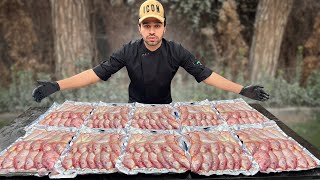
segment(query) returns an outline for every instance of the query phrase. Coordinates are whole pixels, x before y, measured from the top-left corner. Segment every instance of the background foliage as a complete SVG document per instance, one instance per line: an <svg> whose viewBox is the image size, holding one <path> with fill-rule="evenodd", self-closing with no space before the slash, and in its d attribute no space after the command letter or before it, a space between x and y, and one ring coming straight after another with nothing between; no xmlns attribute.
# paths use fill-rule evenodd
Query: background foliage
<svg viewBox="0 0 320 180"><path fill-rule="evenodd" d="M254 33L255 17L260 0L203 0L199 1L161 0L166 9L168 22L167 31L165 38L181 43L206 65L218 73L240 84L247 85L254 83L263 85L271 96L270 100L261 104L266 107L303 106L315 107L320 105L320 75L317 61L306 64L305 58L319 52L316 35L312 36L317 30L317 15L320 9L320 2L316 0L293 0L294 4L284 36L276 77L271 77L267 74L257 82L252 82L247 78L250 72L249 51ZM0 112L8 112L23 111L32 106L48 106L55 101L62 103L66 100L85 101L127 102L129 80L124 69L114 75L110 80L85 88L60 92L46 99L40 104L33 102L31 95L32 91L36 86L36 80L57 80L54 71L55 64L54 41L51 12L52 8L49 0L38 1L34 0L2 0L0 4L0 73L2 77L0 81ZM88 19L95 46L92 59L79 59L68 66L73 66L80 71L96 65L124 44L131 40L140 38L137 29L137 10L142 0L84 0L85 6L90 13ZM240 96L198 83L182 69L177 74L172 83L172 95L174 101L191 101L239 98ZM307 68L308 78L303 78ZM246 98L247 102L254 102ZM309 45L307 40L311 39ZM309 71L307 67L312 67Z"/></svg>

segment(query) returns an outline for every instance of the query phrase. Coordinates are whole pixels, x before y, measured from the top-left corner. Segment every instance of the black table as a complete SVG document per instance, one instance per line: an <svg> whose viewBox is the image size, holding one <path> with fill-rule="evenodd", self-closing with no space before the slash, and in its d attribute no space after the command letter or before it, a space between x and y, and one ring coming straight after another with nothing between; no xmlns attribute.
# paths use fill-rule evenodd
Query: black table
<svg viewBox="0 0 320 180"><path fill-rule="evenodd" d="M97 175L99 174L82 175L78 175L75 179L89 179L100 180L108 179L112 180L127 179L150 179L154 180L167 179L203 179L207 180L212 179L320 179L320 167L315 169L295 172L293 171L289 172L273 173L266 174L262 173L258 173L253 176L248 176L240 175L236 176L224 175L213 175L209 177L195 174L189 171L185 173L179 174L171 174L149 175L145 174L131 175L127 175L120 173ZM4 127L0 131L0 152L11 144L17 139L25 134L24 127L29 124L45 112L49 108L37 107L30 108L15 119L12 124ZM284 132L310 151L314 156L320 159L320 150L304 139L296 133L281 121L268 111L259 104L249 104L254 108L263 114L270 119L275 121L278 125ZM33 179L49 179L48 176L42 177L26 176L0 177L0 179L22 179L26 180Z"/></svg>

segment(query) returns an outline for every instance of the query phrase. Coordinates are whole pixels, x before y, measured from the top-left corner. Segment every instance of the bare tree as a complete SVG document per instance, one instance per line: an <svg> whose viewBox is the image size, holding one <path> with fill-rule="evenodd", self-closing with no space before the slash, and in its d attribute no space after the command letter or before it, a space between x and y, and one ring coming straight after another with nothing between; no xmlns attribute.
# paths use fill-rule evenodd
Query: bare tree
<svg viewBox="0 0 320 180"><path fill-rule="evenodd" d="M250 61L252 69L251 76L251 80L254 81L259 80L262 76L266 74L273 76L277 73L276 72L280 51L281 43L283 38L283 34L287 23L288 17L291 11L293 0L260 0L258 6L256 15L254 35L250 51Z"/></svg>
<svg viewBox="0 0 320 180"><path fill-rule="evenodd" d="M91 64L93 56L93 47L95 44L91 35L90 26L90 18L88 8L88 0L51 0L52 10L52 18L54 33L54 43L55 67L56 77L59 79L73 75L87 68L91 67Z"/></svg>
<svg viewBox="0 0 320 180"><path fill-rule="evenodd" d="M220 58L217 62L222 61L225 67L229 67L231 72L231 79L235 81L239 74L246 78L248 77L248 71L246 71L248 64L248 52L249 48L244 39L241 32L244 30L244 26L241 24L237 10L237 5L235 0L228 0L224 1L220 10L219 11L219 19L216 26L217 31L216 34L216 38L218 47L216 52L219 53ZM211 46L214 47L214 45Z"/></svg>

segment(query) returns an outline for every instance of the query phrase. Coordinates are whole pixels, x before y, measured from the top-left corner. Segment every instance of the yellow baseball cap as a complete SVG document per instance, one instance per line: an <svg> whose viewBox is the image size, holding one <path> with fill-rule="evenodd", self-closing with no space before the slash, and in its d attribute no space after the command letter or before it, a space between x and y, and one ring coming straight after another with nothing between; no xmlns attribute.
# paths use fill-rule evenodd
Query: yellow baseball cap
<svg viewBox="0 0 320 180"><path fill-rule="evenodd" d="M156 0L147 0L140 6L139 15L139 25L144 19L152 17L158 19L159 21L163 23L165 20L164 9L161 3Z"/></svg>

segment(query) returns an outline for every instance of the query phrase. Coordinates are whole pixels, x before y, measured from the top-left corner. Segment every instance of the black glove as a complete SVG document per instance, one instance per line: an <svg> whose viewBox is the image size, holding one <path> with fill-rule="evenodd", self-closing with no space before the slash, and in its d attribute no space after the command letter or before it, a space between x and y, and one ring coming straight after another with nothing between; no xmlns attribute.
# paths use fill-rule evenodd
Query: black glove
<svg viewBox="0 0 320 180"><path fill-rule="evenodd" d="M244 96L252 99L261 101L265 101L269 99L269 94L268 94L264 91L262 86L258 86L254 85L253 86L249 86L242 88L241 92L239 94L243 95Z"/></svg>
<svg viewBox="0 0 320 180"><path fill-rule="evenodd" d="M38 85L33 91L32 96L36 102L41 102L42 99L60 90L60 87L58 83L57 82L43 81L37 81Z"/></svg>

